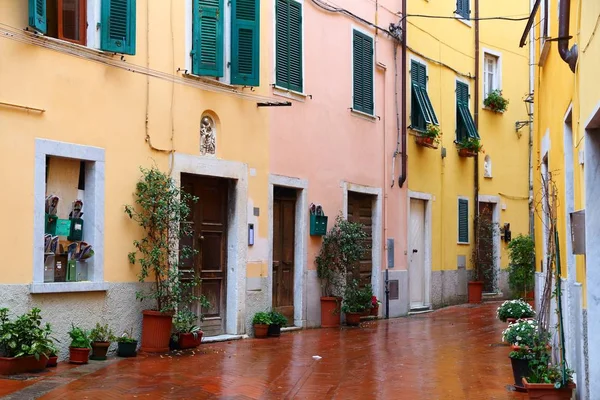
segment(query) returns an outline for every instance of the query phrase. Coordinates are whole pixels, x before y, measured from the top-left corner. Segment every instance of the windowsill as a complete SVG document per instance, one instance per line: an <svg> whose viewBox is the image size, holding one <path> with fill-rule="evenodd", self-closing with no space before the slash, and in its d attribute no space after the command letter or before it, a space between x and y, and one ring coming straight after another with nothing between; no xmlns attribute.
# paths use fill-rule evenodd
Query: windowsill
<svg viewBox="0 0 600 400"><path fill-rule="evenodd" d="M98 49L72 42L56 38L39 33L35 33L26 29L24 32L29 35L40 39L49 41L62 47L65 49L72 49L86 52L90 54L108 56L119 53L106 52L102 50Z"/></svg>
<svg viewBox="0 0 600 400"><path fill-rule="evenodd" d="M416 136L420 136L425 133L426 133L426 130L417 128L410 126L408 128L408 133L411 135Z"/></svg>
<svg viewBox="0 0 600 400"><path fill-rule="evenodd" d="M351 114L355 116L369 121L374 122L378 118L374 115L373 115L351 108Z"/></svg>
<svg viewBox="0 0 600 400"><path fill-rule="evenodd" d="M463 245L467 246L470 245L470 242L457 242L458 245Z"/></svg>
<svg viewBox="0 0 600 400"><path fill-rule="evenodd" d="M505 111L497 111L490 108L486 106L482 106L482 109L493 113L503 115Z"/></svg>
<svg viewBox="0 0 600 400"><path fill-rule="evenodd" d="M60 293L83 292L90 292L107 291L107 282L55 282L53 283L32 283L30 286L30 293L34 294L49 293Z"/></svg>
<svg viewBox="0 0 600 400"><path fill-rule="evenodd" d="M194 80L203 82L214 86L228 89L233 90L238 90L241 88L240 87L214 79L210 77L200 76L194 74L186 73L182 73L183 77L186 78Z"/></svg>
<svg viewBox="0 0 600 400"><path fill-rule="evenodd" d="M466 18L459 14L454 14L455 19L470 27L472 27L472 23L471 23L470 19L464 19Z"/></svg>
<svg viewBox="0 0 600 400"><path fill-rule="evenodd" d="M283 97L292 100L297 100L295 101L305 102L307 95L304 93L299 92L295 91L275 85L274 87L273 85L273 94L277 96Z"/></svg>

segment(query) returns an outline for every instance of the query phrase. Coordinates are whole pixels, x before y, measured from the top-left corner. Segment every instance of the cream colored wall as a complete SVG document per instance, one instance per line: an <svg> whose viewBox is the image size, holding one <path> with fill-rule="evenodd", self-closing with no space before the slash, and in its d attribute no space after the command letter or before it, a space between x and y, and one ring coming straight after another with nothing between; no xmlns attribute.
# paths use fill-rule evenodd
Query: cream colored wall
<svg viewBox="0 0 600 400"><path fill-rule="evenodd" d="M199 155L199 127L202 113L209 109L217 118L217 158L241 161L257 171L249 176L249 202L262 210L260 217L255 217L257 227L256 240L267 237L267 189L269 162L268 134L269 128L268 110L257 108L256 102L229 95L212 93L192 87L133 73L47 49L0 38L0 73L1 101L45 109L43 115L0 106L0 146L5 152L0 158L1 180L13 195L3 195L2 206L7 211L6 224L13 228L0 231L0 239L10 251L6 253L2 277L3 283L30 283L32 278L34 139L43 138L104 148L106 152L105 229L105 280L111 282L128 282L136 280L136 269L128 264L127 253L132 250L132 241L142 235L125 216L122 206L133 202L132 192L140 175L139 166L149 167L154 164L164 171L169 171L169 150ZM127 62L150 68L175 75L177 68L185 66L185 1L137 0L137 55L124 57ZM0 0L0 22L15 28L27 27L27 2ZM268 84L268 46L261 48L261 86L255 93L264 93ZM266 263L266 250L254 254L254 261ZM268 2L262 2L263 8L268 15ZM263 36L269 30L263 26L260 31Z"/></svg>

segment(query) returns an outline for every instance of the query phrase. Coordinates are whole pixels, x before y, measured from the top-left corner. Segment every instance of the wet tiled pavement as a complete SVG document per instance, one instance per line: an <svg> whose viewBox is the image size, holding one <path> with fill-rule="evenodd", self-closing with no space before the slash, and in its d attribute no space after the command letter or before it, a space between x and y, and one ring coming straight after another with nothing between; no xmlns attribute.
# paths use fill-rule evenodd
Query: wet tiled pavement
<svg viewBox="0 0 600 400"><path fill-rule="evenodd" d="M64 367L42 378L24 381L0 379L0 395L13 394L7 398L24 399L44 393L41 399L124 399L135 398L158 399L446 399L526 399L524 395L509 391L507 386L513 381L507 347L500 345L502 330L506 325L495 319L496 302L479 306L463 306L451 307L431 313L391 320L363 323L360 328L316 329L283 334L280 338L246 340L202 345L198 350L179 355L147 356L121 360L96 371L92 368L78 377L73 374L80 368L70 369ZM66 374L74 378L61 380ZM317 355L323 358L317 360L312 357Z"/></svg>

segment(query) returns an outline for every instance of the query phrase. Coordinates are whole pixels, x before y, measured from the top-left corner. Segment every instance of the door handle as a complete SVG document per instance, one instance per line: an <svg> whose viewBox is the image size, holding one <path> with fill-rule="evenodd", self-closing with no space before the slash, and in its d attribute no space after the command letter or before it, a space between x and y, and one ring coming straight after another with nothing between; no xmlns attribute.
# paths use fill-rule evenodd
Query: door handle
<svg viewBox="0 0 600 400"><path fill-rule="evenodd" d="M418 249L413 249L412 252L414 253L418 253Z"/></svg>
<svg viewBox="0 0 600 400"><path fill-rule="evenodd" d="M201 234L198 235L198 240L200 240L200 241L204 240L204 236Z"/></svg>

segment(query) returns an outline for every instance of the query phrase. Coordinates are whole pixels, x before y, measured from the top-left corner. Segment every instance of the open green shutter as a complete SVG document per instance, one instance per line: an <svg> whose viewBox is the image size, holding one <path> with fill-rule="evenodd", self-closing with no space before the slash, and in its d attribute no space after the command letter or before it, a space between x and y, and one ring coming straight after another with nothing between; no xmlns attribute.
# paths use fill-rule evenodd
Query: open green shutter
<svg viewBox="0 0 600 400"><path fill-rule="evenodd" d="M102 0L101 19L101 49L105 51L126 54L134 55L136 48L136 0Z"/></svg>
<svg viewBox="0 0 600 400"><path fill-rule="evenodd" d="M42 33L45 34L47 33L47 11L46 0L29 0L29 26Z"/></svg>
<svg viewBox="0 0 600 400"><path fill-rule="evenodd" d="M231 83L236 85L255 86L259 86L259 44L260 40L259 27L260 3L259 0L234 0L232 4L232 38L231 42L232 56Z"/></svg>
<svg viewBox="0 0 600 400"><path fill-rule="evenodd" d="M193 15L193 40L191 56L192 56L192 71L194 75L223 77L223 0L194 0Z"/></svg>
<svg viewBox="0 0 600 400"><path fill-rule="evenodd" d="M468 205L468 200L464 199L458 199L458 243L469 243L469 234Z"/></svg>
<svg viewBox="0 0 600 400"><path fill-rule="evenodd" d="M355 110L367 113L372 115L374 111L373 78L373 42L372 38L357 31L354 31L353 38L353 88L354 92L353 107Z"/></svg>

